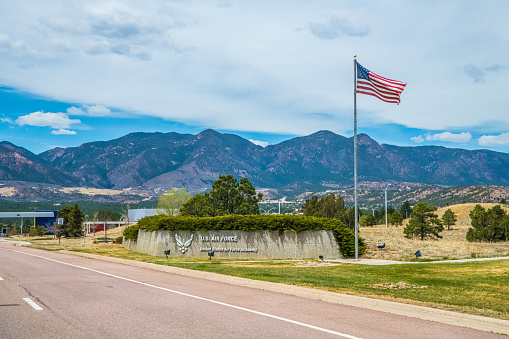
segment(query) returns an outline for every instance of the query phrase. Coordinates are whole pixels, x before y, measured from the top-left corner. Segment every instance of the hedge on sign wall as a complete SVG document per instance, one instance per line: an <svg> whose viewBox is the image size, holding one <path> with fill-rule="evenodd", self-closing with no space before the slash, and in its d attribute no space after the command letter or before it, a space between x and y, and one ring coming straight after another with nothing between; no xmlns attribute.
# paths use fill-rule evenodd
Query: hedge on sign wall
<svg viewBox="0 0 509 339"><path fill-rule="evenodd" d="M214 217L193 217L157 215L157 216L146 217L140 220L137 225L126 228L123 235L125 239L137 240L138 230L155 231L165 230L174 231L198 231L203 232L213 230L258 231L278 231L280 235L285 232L293 232L298 233L304 231L309 231L332 230L341 253L345 257L349 257L355 255L355 239L353 231L345 227L341 221L334 219L312 217L285 215L233 215ZM359 254L363 253L365 245L363 239L359 237Z"/></svg>

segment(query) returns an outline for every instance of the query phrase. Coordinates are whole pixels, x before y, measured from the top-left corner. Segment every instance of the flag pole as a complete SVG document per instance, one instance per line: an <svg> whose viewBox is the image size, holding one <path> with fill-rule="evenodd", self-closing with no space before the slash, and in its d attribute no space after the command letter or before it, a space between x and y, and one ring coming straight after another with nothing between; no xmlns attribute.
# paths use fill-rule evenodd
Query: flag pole
<svg viewBox="0 0 509 339"><path fill-rule="evenodd" d="M354 55L354 197L355 229L355 261L359 261L358 252L358 211L357 190L357 120L356 97L357 75L357 64L356 55Z"/></svg>

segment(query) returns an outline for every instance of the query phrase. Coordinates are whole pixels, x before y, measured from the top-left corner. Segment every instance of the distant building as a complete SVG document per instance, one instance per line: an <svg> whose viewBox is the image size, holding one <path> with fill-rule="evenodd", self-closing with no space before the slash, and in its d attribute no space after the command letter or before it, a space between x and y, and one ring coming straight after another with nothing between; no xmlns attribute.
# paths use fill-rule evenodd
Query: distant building
<svg viewBox="0 0 509 339"><path fill-rule="evenodd" d="M24 218L29 219L33 218L34 226L42 226L47 230L46 234L53 234L54 230L54 225L57 221L57 215L58 211L37 211L35 212L0 212L0 218L17 218L21 219L20 225L22 233L28 233L30 227L28 224L23 230L23 224ZM1 232L0 234L2 237L7 236L7 226L2 226Z"/></svg>
<svg viewBox="0 0 509 339"><path fill-rule="evenodd" d="M154 216L158 214L156 209L129 209L128 212L129 222L134 223L145 217L152 216Z"/></svg>
<svg viewBox="0 0 509 339"><path fill-rule="evenodd" d="M53 217L46 217L36 216L34 222L35 226L42 226L47 230L46 234L54 234L54 226L56 222L57 224L57 217L58 211L36 211L39 212L49 212L53 213Z"/></svg>

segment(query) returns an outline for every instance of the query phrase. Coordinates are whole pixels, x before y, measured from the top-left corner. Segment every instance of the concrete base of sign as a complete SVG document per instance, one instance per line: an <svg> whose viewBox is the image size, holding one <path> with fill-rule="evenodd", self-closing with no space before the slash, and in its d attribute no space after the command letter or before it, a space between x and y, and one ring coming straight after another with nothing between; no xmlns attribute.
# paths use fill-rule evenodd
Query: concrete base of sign
<svg viewBox="0 0 509 339"><path fill-rule="evenodd" d="M169 257L208 257L208 251L214 251L214 257L253 258L317 258L321 255L328 259L338 259L342 258L338 245L331 231L305 231L297 233L289 232L284 233L265 231L254 231L250 232L238 231L212 231L202 232L172 231L157 231L151 232L139 230L138 241L124 240L122 245L127 249L155 256L165 256L165 251L170 250Z"/></svg>

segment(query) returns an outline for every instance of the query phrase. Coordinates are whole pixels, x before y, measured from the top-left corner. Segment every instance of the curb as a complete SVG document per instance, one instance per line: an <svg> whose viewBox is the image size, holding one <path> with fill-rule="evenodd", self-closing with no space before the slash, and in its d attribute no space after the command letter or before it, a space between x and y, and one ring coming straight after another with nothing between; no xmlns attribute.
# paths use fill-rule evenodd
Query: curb
<svg viewBox="0 0 509 339"><path fill-rule="evenodd" d="M225 283L276 292L311 299L357 307L405 316L447 324L471 328L479 330L509 335L509 321L486 317L466 314L420 306L349 295L284 284L253 280L245 278L223 275L216 273L198 271L176 267L160 265L118 258L101 256L99 255L61 250L59 253L106 261L154 270Z"/></svg>

